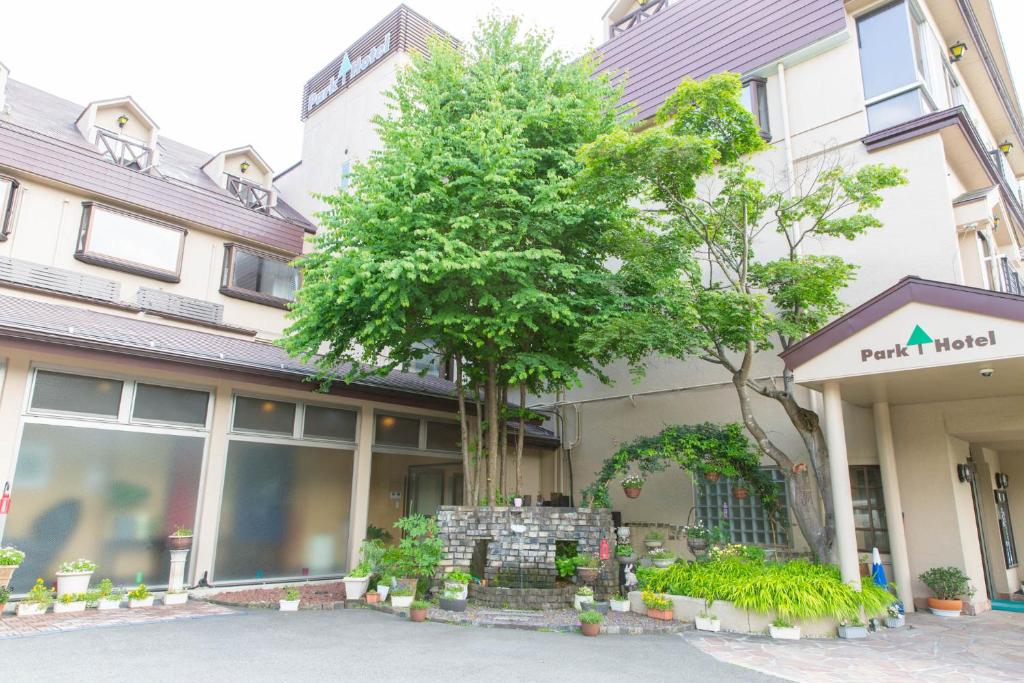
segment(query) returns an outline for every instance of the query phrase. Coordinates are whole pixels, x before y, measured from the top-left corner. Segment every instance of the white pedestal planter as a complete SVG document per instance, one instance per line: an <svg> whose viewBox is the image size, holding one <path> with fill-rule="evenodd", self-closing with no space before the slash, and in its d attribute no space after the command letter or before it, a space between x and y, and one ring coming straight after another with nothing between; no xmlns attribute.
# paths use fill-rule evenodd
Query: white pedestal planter
<svg viewBox="0 0 1024 683"><path fill-rule="evenodd" d="M391 588L389 584L378 583L376 589L380 597L379 599L381 603L387 602L386 601Z"/></svg>
<svg viewBox="0 0 1024 683"><path fill-rule="evenodd" d="M769 629L770 636L774 639L795 640L800 640L800 627L778 627L770 624Z"/></svg>
<svg viewBox="0 0 1024 683"><path fill-rule="evenodd" d="M184 574L187 556L189 551L188 549L173 549L169 551L170 555L170 566L168 586L168 594L182 592L184 587Z"/></svg>
<svg viewBox="0 0 1024 683"><path fill-rule="evenodd" d="M837 626L837 629L839 638L846 639L863 639L867 638L867 630L866 626L844 625Z"/></svg>
<svg viewBox="0 0 1024 683"><path fill-rule="evenodd" d="M445 581L444 587L446 593L451 592L455 599L464 600L468 598L468 585L460 582Z"/></svg>
<svg viewBox="0 0 1024 683"><path fill-rule="evenodd" d="M409 608L415 597L412 595L405 596L391 595L391 606L394 608Z"/></svg>
<svg viewBox="0 0 1024 683"><path fill-rule="evenodd" d="M609 603L611 611L616 612L630 612L630 602L628 599L624 600L619 600L611 599Z"/></svg>
<svg viewBox="0 0 1024 683"><path fill-rule="evenodd" d="M179 592L169 592L164 595L163 600L163 605L178 605L185 604L188 600L189 594L184 591Z"/></svg>
<svg viewBox="0 0 1024 683"><path fill-rule="evenodd" d="M594 596L588 596L574 595L574 606L576 610L580 611L584 609L584 605L592 604L594 601Z"/></svg>
<svg viewBox="0 0 1024 683"><path fill-rule="evenodd" d="M280 599L279 602L279 611L287 612L291 612L298 611L300 600L290 600Z"/></svg>
<svg viewBox="0 0 1024 683"><path fill-rule="evenodd" d="M44 614L47 610L47 606L36 603L26 603L22 602L17 604L16 612L17 616L31 616Z"/></svg>
<svg viewBox="0 0 1024 683"><path fill-rule="evenodd" d="M887 628L902 628L905 624L905 617L901 615L897 617L886 617L885 624Z"/></svg>
<svg viewBox="0 0 1024 683"><path fill-rule="evenodd" d="M345 583L346 597L347 600L357 600L363 597L368 587L370 576L356 578L354 577L345 577L341 580Z"/></svg>
<svg viewBox="0 0 1024 683"><path fill-rule="evenodd" d="M721 621L717 618L696 616L695 619L695 623L696 629L700 631L717 632L721 631Z"/></svg>
<svg viewBox="0 0 1024 683"><path fill-rule="evenodd" d="M101 598L97 603L97 609L101 611L119 609L121 605L121 599L105 598Z"/></svg>
<svg viewBox="0 0 1024 683"><path fill-rule="evenodd" d="M86 607L85 601L78 601L67 603L56 601L53 606L53 612L56 614L63 613L84 612Z"/></svg>
<svg viewBox="0 0 1024 683"><path fill-rule="evenodd" d="M87 592L90 580L93 573L91 570L87 572L57 572L57 598L69 592L74 594Z"/></svg>
<svg viewBox="0 0 1024 683"><path fill-rule="evenodd" d="M152 607L154 602L154 596L151 595L147 597L142 599L129 599L129 607L133 609L140 608Z"/></svg>
<svg viewBox="0 0 1024 683"><path fill-rule="evenodd" d="M675 558L661 558L657 559L652 559L653 565L658 568L666 568L671 566L675 562Z"/></svg>

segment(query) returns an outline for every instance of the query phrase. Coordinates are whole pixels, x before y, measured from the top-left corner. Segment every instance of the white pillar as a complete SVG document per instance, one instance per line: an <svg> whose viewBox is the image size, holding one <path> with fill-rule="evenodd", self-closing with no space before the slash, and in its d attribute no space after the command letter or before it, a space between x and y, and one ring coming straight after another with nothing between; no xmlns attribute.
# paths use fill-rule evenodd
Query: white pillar
<svg viewBox="0 0 1024 683"><path fill-rule="evenodd" d="M357 445L354 456L350 515L349 540L347 564L349 570L360 561L360 547L365 538L368 519L369 496L372 467L372 449L374 416L372 408L364 407L360 415Z"/></svg>
<svg viewBox="0 0 1024 683"><path fill-rule="evenodd" d="M857 590L861 589L852 501L841 394L839 384L833 380L824 384L824 408L827 431L826 436L829 455L833 502L835 517L835 542L838 553L839 566L843 582L851 585Z"/></svg>
<svg viewBox="0 0 1024 683"><path fill-rule="evenodd" d="M2 495L5 484L10 483L11 506L17 505L17 482L14 481L16 454L15 450L20 416L24 405L29 379L31 373L30 362L27 357L9 358L5 361L0 355L0 364L5 364L0 370L0 495ZM7 515L0 514L0 540L2 542Z"/></svg>
<svg viewBox="0 0 1024 683"><path fill-rule="evenodd" d="M188 583L194 584L207 572L211 581L215 581L213 567L218 531L226 468L226 459L229 442L230 419L232 408L232 389L228 383L220 382L215 389L211 427L208 449L206 470L204 474L199 510L195 526L195 535L193 547L192 576Z"/></svg>
<svg viewBox="0 0 1024 683"><path fill-rule="evenodd" d="M896 464L890 410L887 402L873 403L873 409L876 440L879 459L893 571L892 579L896 585L898 595L907 612L914 612L914 606L911 585L911 578L903 519L903 515Z"/></svg>

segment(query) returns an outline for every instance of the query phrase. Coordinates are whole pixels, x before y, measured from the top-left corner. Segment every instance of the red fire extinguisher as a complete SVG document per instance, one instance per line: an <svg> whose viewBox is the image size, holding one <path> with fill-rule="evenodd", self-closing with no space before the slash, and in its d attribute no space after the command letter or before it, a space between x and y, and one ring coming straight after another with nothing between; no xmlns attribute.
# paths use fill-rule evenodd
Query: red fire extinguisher
<svg viewBox="0 0 1024 683"><path fill-rule="evenodd" d="M608 560L610 556L609 548L609 544L607 538L602 537L600 541L599 552L599 556L601 560Z"/></svg>
<svg viewBox="0 0 1024 683"><path fill-rule="evenodd" d="M5 481L5 486L2 495L0 495L0 515L4 515L8 514L10 506L10 483Z"/></svg>

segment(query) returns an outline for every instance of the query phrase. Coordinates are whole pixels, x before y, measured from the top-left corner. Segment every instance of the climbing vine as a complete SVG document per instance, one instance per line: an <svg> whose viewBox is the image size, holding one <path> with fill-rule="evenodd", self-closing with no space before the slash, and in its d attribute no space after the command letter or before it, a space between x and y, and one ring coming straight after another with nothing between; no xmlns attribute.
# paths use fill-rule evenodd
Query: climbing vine
<svg viewBox="0 0 1024 683"><path fill-rule="evenodd" d="M610 507L608 484L613 479L638 471L643 476L664 470L673 463L697 476L713 472L725 477L738 479L746 483L760 498L766 510L775 511L778 497L777 485L760 469L760 456L752 448L741 425L736 423L724 424L703 423L694 425L673 425L654 436L642 437L624 445L613 455L605 461L596 481L583 491L584 504L593 507Z"/></svg>

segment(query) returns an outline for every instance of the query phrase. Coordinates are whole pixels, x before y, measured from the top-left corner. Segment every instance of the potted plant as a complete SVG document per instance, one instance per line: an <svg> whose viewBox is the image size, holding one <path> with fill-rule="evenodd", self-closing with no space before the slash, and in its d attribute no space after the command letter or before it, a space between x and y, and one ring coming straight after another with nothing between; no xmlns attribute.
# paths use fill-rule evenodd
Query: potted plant
<svg viewBox="0 0 1024 683"><path fill-rule="evenodd" d="M0 586L0 613L2 613L10 599L11 595L10 589L6 586Z"/></svg>
<svg viewBox="0 0 1024 683"><path fill-rule="evenodd" d="M83 612L86 607L86 593L77 594L65 593L59 596L54 604L53 611L55 613Z"/></svg>
<svg viewBox="0 0 1024 683"><path fill-rule="evenodd" d="M0 548L0 587L7 587L17 567L21 565L24 560L25 553L13 547L8 546Z"/></svg>
<svg viewBox="0 0 1024 683"><path fill-rule="evenodd" d="M664 537L660 532L652 531L645 536L645 546L649 549L653 549L661 547L663 545Z"/></svg>
<svg viewBox="0 0 1024 683"><path fill-rule="evenodd" d="M622 563L627 563L634 562L636 558L634 551L631 544L623 542L619 542L615 548L615 555L617 560Z"/></svg>
<svg viewBox="0 0 1024 683"><path fill-rule="evenodd" d="M718 617L710 611L714 601L712 597L705 599L705 606L703 610L699 612L695 619L696 630L712 632L719 632L721 628L721 623Z"/></svg>
<svg viewBox="0 0 1024 683"><path fill-rule="evenodd" d="M379 593L375 590L371 589L366 592L365 594L366 604L378 604L380 597Z"/></svg>
<svg viewBox="0 0 1024 683"><path fill-rule="evenodd" d="M717 482L720 478L720 473L716 471L709 471L704 471L704 476L707 481L712 483Z"/></svg>
<svg viewBox="0 0 1024 683"><path fill-rule="evenodd" d="M431 604L423 600L413 600L409 606L409 617L412 622L422 622L426 620L428 610Z"/></svg>
<svg viewBox="0 0 1024 683"><path fill-rule="evenodd" d="M664 568L671 566L675 560L674 554L669 550L665 548L658 548L649 552L648 556L652 561L655 567Z"/></svg>
<svg viewBox="0 0 1024 683"><path fill-rule="evenodd" d="M634 499L639 497L643 486L645 482L644 478L639 475L629 475L622 480L621 482L625 495L629 498Z"/></svg>
<svg viewBox="0 0 1024 683"><path fill-rule="evenodd" d="M749 494L749 489L745 486L734 486L732 490L733 496L738 499L742 500L748 498Z"/></svg>
<svg viewBox="0 0 1024 683"><path fill-rule="evenodd" d="M642 599L647 610L647 616L657 619L668 621L673 619L673 606L672 602L668 597L645 590L642 594Z"/></svg>
<svg viewBox="0 0 1024 683"><path fill-rule="evenodd" d="M580 581L584 583L591 584L597 580L600 570L600 560L597 555L589 554L578 554L574 561L577 575Z"/></svg>
<svg viewBox="0 0 1024 683"><path fill-rule="evenodd" d="M446 589L440 594L439 605L440 609L455 612L464 612L467 605L467 599L464 597L460 597L461 593L457 591Z"/></svg>
<svg viewBox="0 0 1024 683"><path fill-rule="evenodd" d="M594 602L594 590L588 586L580 586L576 591L574 598L574 608L579 611L584 609L584 605L591 604Z"/></svg>
<svg viewBox="0 0 1024 683"><path fill-rule="evenodd" d="M775 619L769 627L769 633L772 639L796 640L800 640L800 627L792 624L780 616Z"/></svg>
<svg viewBox="0 0 1024 683"><path fill-rule="evenodd" d="M579 614L579 619L581 631L584 636L592 637L596 636L600 633L601 627L604 617L601 613L591 610L585 610Z"/></svg>
<svg viewBox="0 0 1024 683"><path fill-rule="evenodd" d="M386 601L393 582L393 577L389 574L385 573L379 578L377 585L376 590L380 597L380 602L382 603Z"/></svg>
<svg viewBox="0 0 1024 683"><path fill-rule="evenodd" d="M406 586L399 585L390 591L391 606L394 608L409 608L415 597L415 590L411 589Z"/></svg>
<svg viewBox="0 0 1024 683"><path fill-rule="evenodd" d="M192 529L177 524L174 531L167 537L167 546L168 550L190 550L192 545L193 537L193 533Z"/></svg>
<svg viewBox="0 0 1024 683"><path fill-rule="evenodd" d="M301 598L300 591L295 587L289 587L284 588L284 597L279 600L279 611L298 611Z"/></svg>
<svg viewBox="0 0 1024 683"><path fill-rule="evenodd" d="M975 592L969 583L969 579L960 568L949 566L929 569L918 577L935 595L927 599L928 606L932 613L939 616L952 617L959 616L963 608L963 597L970 598Z"/></svg>
<svg viewBox="0 0 1024 683"><path fill-rule="evenodd" d="M857 617L841 620L838 626L838 637L844 639L863 639L867 637L867 626Z"/></svg>
<svg viewBox="0 0 1024 683"><path fill-rule="evenodd" d="M706 553L711 533L709 529L700 521L693 525L688 525L683 528L688 548L695 557Z"/></svg>
<svg viewBox="0 0 1024 683"><path fill-rule="evenodd" d="M41 578L38 578L32 589L20 601L17 606L16 612L18 616L28 616L44 614L49 606L53 601L53 591L46 586Z"/></svg>
<svg viewBox="0 0 1024 683"><path fill-rule="evenodd" d="M179 605L187 603L189 595L187 591L183 589L174 591L168 590L164 595L162 600L163 604L168 606Z"/></svg>
<svg viewBox="0 0 1024 683"><path fill-rule="evenodd" d="M351 600L357 600L362 598L368 587L372 571L372 569L366 562L361 562L342 579L345 585L346 599Z"/></svg>
<svg viewBox="0 0 1024 683"><path fill-rule="evenodd" d="M625 594L619 593L609 599L609 604L611 611L625 613L630 611L631 605L629 598Z"/></svg>
<svg viewBox="0 0 1024 683"><path fill-rule="evenodd" d="M140 582L137 587L128 592L129 606L131 609L150 607L153 605L154 597L145 585Z"/></svg>
<svg viewBox="0 0 1024 683"><path fill-rule="evenodd" d="M57 593L58 597L68 593L87 593L91 576L96 568L96 564L89 560L80 558L75 560L62 562L57 573Z"/></svg>
<svg viewBox="0 0 1024 683"><path fill-rule="evenodd" d="M444 581L444 592L451 592L456 594L457 599L466 599L468 595L468 585L472 577L470 574L457 570L453 570L446 575Z"/></svg>
<svg viewBox="0 0 1024 683"><path fill-rule="evenodd" d="M437 524L434 518L418 514L413 514L398 520L394 525L404 533L400 541L394 564L395 572L398 576L396 583L412 590L415 595L419 579L428 580L435 576L435 571L443 556L443 543L439 536Z"/></svg>
<svg viewBox="0 0 1024 683"><path fill-rule="evenodd" d="M887 614L885 620L885 624L887 628L902 628L905 624L905 616L898 603L892 603L887 609Z"/></svg>
<svg viewBox="0 0 1024 683"><path fill-rule="evenodd" d="M97 590L98 596L96 603L97 609L103 611L108 610L119 609L123 596L123 589L115 589L111 579L107 578L100 582Z"/></svg>

